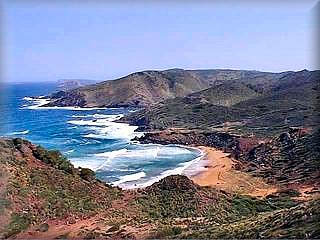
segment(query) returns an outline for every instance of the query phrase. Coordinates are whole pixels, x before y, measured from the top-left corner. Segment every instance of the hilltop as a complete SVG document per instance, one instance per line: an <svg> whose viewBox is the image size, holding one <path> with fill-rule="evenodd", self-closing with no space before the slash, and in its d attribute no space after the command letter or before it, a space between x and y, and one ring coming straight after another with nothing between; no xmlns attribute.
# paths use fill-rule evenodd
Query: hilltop
<svg viewBox="0 0 320 240"><path fill-rule="evenodd" d="M68 106L91 107L145 107L162 101L167 99L171 99L177 97L183 97L192 93L207 89L211 86L218 85L224 82L235 81L245 84L252 84L255 90L261 92L269 89L271 85L284 75L289 73L271 73L254 71L236 70L194 70L170 69L162 71L145 71L133 73L127 76L114 80L110 80L91 85L78 88L68 91L60 91L50 96L52 100L47 106Z"/></svg>
<svg viewBox="0 0 320 240"><path fill-rule="evenodd" d="M140 126L140 129L149 131L156 130L161 130L169 128L176 128L195 129L213 131L225 131L236 134L245 135L249 135L253 134L262 137L273 136L282 132L287 131L289 127L309 127L313 128L319 125L318 104L318 93L320 89L319 81L320 77L320 71L305 71L291 72L285 74L280 78L272 83L267 81L269 85L265 86L261 89L258 83L244 83L244 80L232 81L228 81L199 92L182 97L166 100L125 117L121 120Z"/></svg>

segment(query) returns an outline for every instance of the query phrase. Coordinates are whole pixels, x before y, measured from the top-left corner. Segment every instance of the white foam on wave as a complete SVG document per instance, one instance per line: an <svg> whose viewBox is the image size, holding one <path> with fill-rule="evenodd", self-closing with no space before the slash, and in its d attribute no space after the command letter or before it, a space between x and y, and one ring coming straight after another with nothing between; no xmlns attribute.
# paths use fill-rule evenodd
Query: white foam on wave
<svg viewBox="0 0 320 240"><path fill-rule="evenodd" d="M95 169L97 169L101 164L101 162L96 160L95 158L91 157L81 157L79 158L69 158L69 159L75 167L79 167L93 169L91 170L96 171Z"/></svg>
<svg viewBox="0 0 320 240"><path fill-rule="evenodd" d="M87 118L104 119L108 119L110 121L114 121L119 119L125 115L121 114L117 114L115 115L107 114L89 114L87 115L73 115L70 117L75 118Z"/></svg>
<svg viewBox="0 0 320 240"><path fill-rule="evenodd" d="M30 101L34 100L33 99L32 97L24 97L23 100Z"/></svg>
<svg viewBox="0 0 320 240"><path fill-rule="evenodd" d="M64 110L81 111L87 111L100 110L98 109L104 110L109 108L103 108L93 107L95 108L91 107L90 108L88 107L60 107L56 106L50 107L44 107L40 106L40 107L36 109L51 110ZM49 100L48 104L50 102Z"/></svg>
<svg viewBox="0 0 320 240"><path fill-rule="evenodd" d="M29 130L25 130L23 131L19 131L10 133L10 135L24 135L29 133Z"/></svg>
<svg viewBox="0 0 320 240"><path fill-rule="evenodd" d="M112 151L94 154L94 156L98 157L102 157L106 158L111 159L118 157L127 158L152 158L152 159L156 158L161 150L161 148L159 147L154 147L156 148L148 149L135 149L133 150L123 149Z"/></svg>
<svg viewBox="0 0 320 240"><path fill-rule="evenodd" d="M69 154L75 151L74 149L70 150L69 150L65 152L65 154Z"/></svg>
<svg viewBox="0 0 320 240"><path fill-rule="evenodd" d="M130 124L120 123L113 122L121 118L124 115L111 115L109 116L111 117L107 118L92 120L71 120L67 122L67 123L75 125L90 126L103 126L120 125L118 124L124 125L128 125Z"/></svg>
<svg viewBox="0 0 320 240"><path fill-rule="evenodd" d="M42 96L37 98L29 97L24 97L23 100L27 101L32 102L33 105L24 107L21 109L37 109L46 104L50 102L50 99L46 98L43 97L45 96Z"/></svg>
<svg viewBox="0 0 320 240"><path fill-rule="evenodd" d="M139 127L137 126L132 126L126 123L121 123L113 122L116 120L122 117L124 115L118 114L120 115L110 115L110 117L106 119L86 120L72 120L67 123L71 124L83 126L91 126L94 133L90 133L83 136L83 137L87 138L100 139L130 139L134 137L134 136L141 135L141 133L135 133L135 130Z"/></svg>
<svg viewBox="0 0 320 240"><path fill-rule="evenodd" d="M27 101L32 102L33 105L21 108L24 109L43 110L51 110L49 109L57 110L59 109L64 110L83 111L89 111L103 109L107 109L109 108L99 107L76 107L78 106L70 107L60 107L56 106L50 107L45 107L43 106L49 103L50 103L51 99L47 98L44 97L46 96L40 96L36 98L34 97L24 97L23 100Z"/></svg>
<svg viewBox="0 0 320 240"><path fill-rule="evenodd" d="M146 175L146 173L142 171L143 172L140 172L128 175L122 176L120 176L118 181L112 182L113 185L117 186L121 184L126 182L135 181L145 177Z"/></svg>
<svg viewBox="0 0 320 240"><path fill-rule="evenodd" d="M176 168L167 170L162 172L157 176L153 177L146 181L138 183L132 184L125 184L121 187L128 189L139 188L143 188L149 186L158 181L159 181L164 178L171 175L187 175L188 177L187 170L190 168L195 164L199 162L203 157L203 155L200 155L200 156L192 160L187 162L181 163Z"/></svg>
<svg viewBox="0 0 320 240"><path fill-rule="evenodd" d="M76 126L71 126L73 127L69 127L66 129L75 129L79 127Z"/></svg>
<svg viewBox="0 0 320 240"><path fill-rule="evenodd" d="M125 153L129 150L125 149L119 149L121 150L116 150L108 152L94 154L94 156L99 157L108 158L93 170L95 171L99 170L103 168L107 165L107 164L111 162L112 159Z"/></svg>
<svg viewBox="0 0 320 240"><path fill-rule="evenodd" d="M117 156L122 155L124 153L128 152L128 150L126 149L119 149L121 150L117 150L106 152L94 154L95 156L102 157L113 158Z"/></svg>

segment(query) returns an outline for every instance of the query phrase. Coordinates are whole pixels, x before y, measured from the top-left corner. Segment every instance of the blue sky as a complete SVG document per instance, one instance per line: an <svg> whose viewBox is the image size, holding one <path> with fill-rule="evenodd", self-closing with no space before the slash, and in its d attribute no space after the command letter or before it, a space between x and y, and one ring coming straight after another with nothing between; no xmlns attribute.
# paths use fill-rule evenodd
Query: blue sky
<svg viewBox="0 0 320 240"><path fill-rule="evenodd" d="M159 2L155 1L139 1L134 4L127 2L118 3L111 1L43 1L31 1L3 0L2 5L3 76L6 81L49 81L65 78L74 78L104 80L117 78L139 70L176 68L193 69L212 69L216 68L249 69L278 72L289 70L314 69L314 33L316 28L311 10L317 1L284 1L280 4L275 1L236 1L211 1L203 1L199 3L192 1Z"/></svg>

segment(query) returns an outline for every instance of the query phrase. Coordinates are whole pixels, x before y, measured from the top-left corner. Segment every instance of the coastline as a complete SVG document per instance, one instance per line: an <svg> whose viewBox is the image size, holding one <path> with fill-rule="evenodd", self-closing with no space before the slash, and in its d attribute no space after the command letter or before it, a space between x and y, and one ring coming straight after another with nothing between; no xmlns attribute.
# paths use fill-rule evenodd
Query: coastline
<svg viewBox="0 0 320 240"><path fill-rule="evenodd" d="M205 153L200 162L202 162L202 169L198 168L198 172L193 176L188 176L195 183L201 186L207 186L219 188L224 190L241 194L245 194L258 197L264 197L278 190L277 186L274 186L266 183L263 179L249 175L248 173L235 170L233 167L236 163L236 160L231 157L229 153L226 153L221 150L212 147L202 146L196 147L200 149Z"/></svg>
<svg viewBox="0 0 320 240"><path fill-rule="evenodd" d="M209 186L216 187L235 192L257 195L265 195L271 191L270 187L248 174L233 169L235 162L227 153L212 147L207 147L210 142L205 142L210 138L206 138L206 135L199 137L198 133L188 136L190 130L184 129L170 129L178 132L178 135L173 137L170 133L170 130L160 131L158 138L152 138L145 142L137 139L141 144L149 144L147 143L158 144L164 146L169 144L199 152L199 156L184 163L179 164L176 168L164 171L158 176L151 179L145 183L134 187L145 187L151 185L155 182L167 176L176 174L185 175L191 179L197 184L201 186ZM44 102L49 100L44 98L35 98L27 97L23 100L31 101L36 105L28 106L26 107L30 109L46 109L83 110L96 110L96 108L62 107L42 107ZM223 134L222 135L212 139L216 140L215 144L220 145L226 141L234 138L234 136ZM100 122L95 122L91 125L96 125ZM75 123L76 120L72 120L71 122ZM89 124L82 121L81 123ZM133 176L136 177L137 173ZM252 186L255 186L253 190Z"/></svg>

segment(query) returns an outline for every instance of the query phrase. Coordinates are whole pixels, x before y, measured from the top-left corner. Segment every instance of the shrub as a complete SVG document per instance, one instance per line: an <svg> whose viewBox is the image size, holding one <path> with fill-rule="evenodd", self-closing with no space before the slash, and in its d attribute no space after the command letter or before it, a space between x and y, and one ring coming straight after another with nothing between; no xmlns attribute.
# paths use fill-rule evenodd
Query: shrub
<svg viewBox="0 0 320 240"><path fill-rule="evenodd" d="M46 150L42 147L40 146L36 146L38 147L34 150L33 151L33 155L38 159L60 170L62 170L69 173L74 173L74 168L72 164L58 151L50 151Z"/></svg>
<svg viewBox="0 0 320 240"><path fill-rule="evenodd" d="M28 219L25 215L21 215L14 213L11 218L11 222L10 223L7 227L7 232L6 230L5 238L7 238L15 235L28 228L31 222L29 218Z"/></svg>
<svg viewBox="0 0 320 240"><path fill-rule="evenodd" d="M82 179L89 181L91 181L95 179L95 172L90 169L86 168L80 168L80 174L79 174Z"/></svg>

